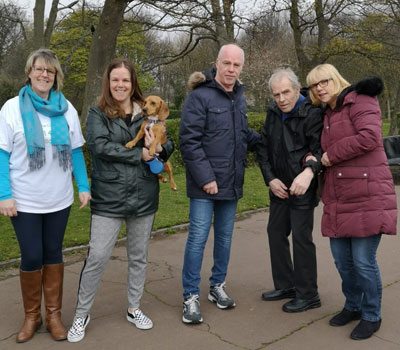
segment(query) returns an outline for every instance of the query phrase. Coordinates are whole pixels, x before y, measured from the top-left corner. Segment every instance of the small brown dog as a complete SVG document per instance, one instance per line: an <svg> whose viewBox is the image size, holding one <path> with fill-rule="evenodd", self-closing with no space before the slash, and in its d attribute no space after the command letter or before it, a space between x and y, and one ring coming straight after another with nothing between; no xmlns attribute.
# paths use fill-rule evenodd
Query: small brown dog
<svg viewBox="0 0 400 350"><path fill-rule="evenodd" d="M145 100L142 110L146 117L145 121L142 124L138 133L134 139L126 144L125 147L129 148L133 148L139 140L143 138L145 134L145 128L152 130L155 138L149 149L149 153L152 157L155 153L157 143L165 144L167 141L165 130L165 120L169 114L169 109L166 103L158 96L148 96ZM178 190L173 178L172 165L168 160L164 164L164 169L168 174L171 187L172 190ZM158 174L158 178L163 182L167 182L167 179L160 174Z"/></svg>

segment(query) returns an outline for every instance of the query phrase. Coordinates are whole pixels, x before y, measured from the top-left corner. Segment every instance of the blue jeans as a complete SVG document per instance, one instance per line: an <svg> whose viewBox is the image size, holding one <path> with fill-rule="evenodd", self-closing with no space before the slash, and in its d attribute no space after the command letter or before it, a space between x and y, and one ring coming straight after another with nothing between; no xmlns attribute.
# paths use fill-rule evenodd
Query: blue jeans
<svg viewBox="0 0 400 350"><path fill-rule="evenodd" d="M342 291L346 299L344 308L350 311L361 311L362 315L362 319L373 322L379 321L381 317L382 284L378 265L376 259L376 252L381 239L381 234L363 238L331 238L330 241L331 250L335 261L336 266L342 278Z"/></svg>
<svg viewBox="0 0 400 350"><path fill-rule="evenodd" d="M191 294L200 295L199 283L201 279L200 274L203 258L204 250L208 237L213 215L214 213L214 247L213 251L214 263L210 280L211 285L219 284L225 281L230 254L231 243L237 204L237 200L220 200L198 199L190 199L190 216L189 232L185 249L184 261L182 274L183 290L183 295L185 299Z"/></svg>

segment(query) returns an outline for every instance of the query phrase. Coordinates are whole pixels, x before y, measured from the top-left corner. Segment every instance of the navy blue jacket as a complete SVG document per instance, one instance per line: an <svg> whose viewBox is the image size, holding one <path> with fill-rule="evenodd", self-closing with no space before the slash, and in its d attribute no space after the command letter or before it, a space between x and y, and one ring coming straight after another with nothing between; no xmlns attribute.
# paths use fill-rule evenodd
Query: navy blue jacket
<svg viewBox="0 0 400 350"><path fill-rule="evenodd" d="M236 200L241 198L243 194L243 188L245 163L248 146L251 151L259 144L260 135L248 127L245 100L243 96L244 86L237 82L234 88L234 96L232 97L214 80L215 69L208 74L197 72L193 74L189 80L189 85L194 89L188 96L184 104L179 132L180 150L186 166L186 173L187 195L191 198L201 198L221 200ZM202 186L216 180L218 188L218 193L214 195L208 194L202 190Z"/></svg>

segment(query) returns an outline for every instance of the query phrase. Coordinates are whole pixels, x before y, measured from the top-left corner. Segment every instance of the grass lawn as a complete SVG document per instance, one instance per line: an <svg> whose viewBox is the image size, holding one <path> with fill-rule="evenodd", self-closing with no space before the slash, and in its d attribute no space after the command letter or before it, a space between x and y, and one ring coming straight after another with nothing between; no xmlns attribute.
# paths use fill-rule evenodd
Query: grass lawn
<svg viewBox="0 0 400 350"><path fill-rule="evenodd" d="M178 224L188 222L188 218L189 200L186 196L185 179L185 173L183 168L174 168L174 177L178 187L178 191L172 191L168 184L160 184L160 203L154 225L154 230L161 228L168 227ZM261 173L257 166L246 169L245 177L244 194L243 198L239 201L238 212L244 211L267 206L269 202L267 188L264 183ZM64 247L71 247L88 243L89 238L90 218L90 212L89 207L79 211L79 200L76 198L72 207L64 241ZM19 257L19 249L17 240L9 218L0 215L0 261L4 261L13 258ZM121 237L125 235L124 227L121 231Z"/></svg>

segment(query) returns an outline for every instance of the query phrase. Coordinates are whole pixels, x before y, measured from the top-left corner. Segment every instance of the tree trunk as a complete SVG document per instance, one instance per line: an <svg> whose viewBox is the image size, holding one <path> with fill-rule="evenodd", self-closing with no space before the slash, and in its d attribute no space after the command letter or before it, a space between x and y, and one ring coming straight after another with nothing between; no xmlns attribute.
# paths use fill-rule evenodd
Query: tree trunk
<svg viewBox="0 0 400 350"><path fill-rule="evenodd" d="M34 16L34 25L33 32L32 49L34 50L38 49L44 46L44 24L45 4L45 0L36 0L35 5L33 12Z"/></svg>
<svg viewBox="0 0 400 350"><path fill-rule="evenodd" d="M305 79L309 69L311 63L304 50L304 47L302 43L302 31L300 25L300 18L298 6L298 0L291 0L290 17L290 24L293 30L294 42L295 50L299 65L299 70L300 70L299 74L300 82L305 84Z"/></svg>
<svg viewBox="0 0 400 350"><path fill-rule="evenodd" d="M44 34L44 44L47 48L49 46L56 19L57 17L59 0L52 0L52 5Z"/></svg>
<svg viewBox="0 0 400 350"><path fill-rule="evenodd" d="M123 22L124 10L126 9L128 1L122 0L106 0L103 9L98 25L94 33L89 55L88 65L86 79L86 83L82 110L80 118L82 122L85 122L87 118L87 113L89 106L95 103L96 99L100 92L102 77L103 73L109 62L114 57L117 38Z"/></svg>

